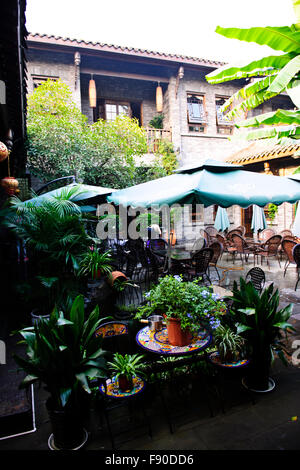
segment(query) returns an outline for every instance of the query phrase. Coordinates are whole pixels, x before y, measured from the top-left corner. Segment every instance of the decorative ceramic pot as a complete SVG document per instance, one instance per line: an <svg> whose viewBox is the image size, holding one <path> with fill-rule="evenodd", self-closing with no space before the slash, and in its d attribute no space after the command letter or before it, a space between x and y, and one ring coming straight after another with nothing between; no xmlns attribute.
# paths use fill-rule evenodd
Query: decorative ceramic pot
<svg viewBox="0 0 300 470"><path fill-rule="evenodd" d="M168 338L169 345L170 344L174 346L185 346L191 343L193 337L192 333L188 330L183 330L181 327L181 323L180 319L174 318L168 318L165 316L167 328Z"/></svg>

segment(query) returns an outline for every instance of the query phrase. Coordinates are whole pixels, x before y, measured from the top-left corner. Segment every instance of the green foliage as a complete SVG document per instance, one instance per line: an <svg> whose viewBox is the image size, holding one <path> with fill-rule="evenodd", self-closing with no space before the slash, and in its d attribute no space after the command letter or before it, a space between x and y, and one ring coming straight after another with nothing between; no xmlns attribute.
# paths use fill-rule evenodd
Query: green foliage
<svg viewBox="0 0 300 470"><path fill-rule="evenodd" d="M139 307L136 318L141 318L152 314L161 313L165 314L167 318L177 318L181 320L181 325L182 329L188 329L192 331L197 331L200 326L204 324L214 329L219 323L218 318L225 312L225 305L209 288L200 286L198 280L187 282L183 281L181 276L173 276L169 275L160 279L158 284L151 289L145 296L148 302L146 305Z"/></svg>
<svg viewBox="0 0 300 470"><path fill-rule="evenodd" d="M226 81L248 77L259 77L254 82L247 85L228 99L222 107L221 112L230 111L225 115L229 120L242 115L246 111L254 108L282 92L286 91L296 106L300 107L299 81L298 77L300 69L300 27L298 23L290 26L274 27L255 27L246 29L217 27L216 32L226 37L268 46L277 51L283 51L282 55L269 56L242 66L236 66L226 65L214 71L206 76L207 81L211 83L220 83ZM275 113L263 114L256 119L252 118L241 123L236 127L247 127L263 125L270 125L272 129L263 129L246 133L240 133L236 136L247 140L254 140L264 138L276 137L280 138L284 136L298 138L299 131L298 118L291 122L287 122L286 111L280 110L280 116ZM297 0L293 0L293 4L297 22L300 15L300 6ZM284 129L275 125L288 124ZM283 121L277 121L283 117Z"/></svg>
<svg viewBox="0 0 300 470"><path fill-rule="evenodd" d="M257 291L251 282L246 283L244 279L240 277L240 286L234 281L231 314L236 325L238 334L244 335L252 349L252 354L258 356L266 351L276 351L283 360L284 358L282 353L284 346L280 340L282 337L282 332L288 329L293 330L292 326L288 321L292 313L293 305L291 304L279 310L279 294L278 289L274 290L273 284L263 290L261 294Z"/></svg>
<svg viewBox="0 0 300 470"><path fill-rule="evenodd" d="M141 362L145 356L136 354L131 355L127 354L123 355L119 353L115 353L113 357L113 361L107 363L109 369L113 372L115 377L117 378L121 375L125 375L129 380L134 376L138 374L143 375L142 368L143 370L144 366Z"/></svg>
<svg viewBox="0 0 300 470"><path fill-rule="evenodd" d="M172 174L174 170L178 167L178 162L176 154L174 150L172 142L169 141L165 139L160 139L158 143L158 147L156 153L160 157L161 163L167 175L168 175Z"/></svg>
<svg viewBox="0 0 300 470"><path fill-rule="evenodd" d="M91 393L88 380L91 377L106 377L106 362L104 358L104 352L101 347L101 338L94 335L102 320L99 317L99 310L98 305L85 322L84 315L84 296L77 296L74 301L70 310L63 312L56 309L51 313L50 320L41 320L31 327L19 331L27 348L27 357L14 356L17 363L27 374L20 386L24 388L36 382L42 382L50 394L54 404L55 409L62 409L80 406L81 392Z"/></svg>
<svg viewBox="0 0 300 470"><path fill-rule="evenodd" d="M229 359L234 361L237 360L244 347L245 340L232 329L227 326L221 325L214 331L214 341L219 353L221 360L225 361Z"/></svg>
<svg viewBox="0 0 300 470"><path fill-rule="evenodd" d="M163 123L164 115L162 114L161 114L154 116L154 117L149 123L150 126L157 129L163 129Z"/></svg>
<svg viewBox="0 0 300 470"><path fill-rule="evenodd" d="M112 261L111 252L109 251L104 252L100 252L96 246L92 246L89 250L84 256L80 262L78 274L87 276L93 279L97 279L99 277L103 274L107 274L111 273L112 269Z"/></svg>
<svg viewBox="0 0 300 470"><path fill-rule="evenodd" d="M74 174L85 183L111 187L120 188L143 182L155 176L156 168L141 168L135 164L141 154L147 153L147 143L145 130L139 126L137 120L124 116L119 116L113 121L100 120L89 126L87 119L80 111L72 100L72 96L68 87L61 81L48 80L36 88L28 98L27 132L28 138L28 167L31 172L42 179L51 180L63 176Z"/></svg>
<svg viewBox="0 0 300 470"><path fill-rule="evenodd" d="M81 260L88 251L94 240L88 236L85 230L81 212L79 207L69 199L63 199L66 195L43 200L38 204L34 202L25 204L15 197L11 199L10 208L10 213L6 216L5 223L23 242L26 248L30 266L28 282L23 287L27 293L27 301L33 306L50 313L55 304L65 303L69 296L74 297L75 293L81 292L83 282L78 276Z"/></svg>

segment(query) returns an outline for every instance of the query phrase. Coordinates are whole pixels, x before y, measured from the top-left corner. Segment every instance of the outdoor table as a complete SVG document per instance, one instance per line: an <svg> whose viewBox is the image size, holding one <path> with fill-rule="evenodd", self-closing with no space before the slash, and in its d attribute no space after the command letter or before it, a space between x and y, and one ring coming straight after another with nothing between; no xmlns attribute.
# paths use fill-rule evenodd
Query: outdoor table
<svg viewBox="0 0 300 470"><path fill-rule="evenodd" d="M130 413L131 416L136 409L139 402L144 418L144 422L147 422L149 436L152 437L152 431L150 422L143 405L142 401L138 399L146 387L146 382L139 376L137 375L133 377L133 389L126 391L121 391L118 386L118 380L115 376L105 381L105 385L101 384L99 387L100 392L105 398L114 400L111 404L106 404L103 409L106 420L111 441L113 449L115 446L115 442L110 423L109 416L109 412L124 405L128 404Z"/></svg>
<svg viewBox="0 0 300 470"><path fill-rule="evenodd" d="M212 340L212 335L205 330L204 329L200 330L194 338L191 344L184 346L175 346L168 344L167 327L157 332L150 330L149 326L146 326L137 333L136 337L136 341L138 345L149 352L169 356L177 356L189 354L202 351L208 347Z"/></svg>
<svg viewBox="0 0 300 470"><path fill-rule="evenodd" d="M237 361L227 362L223 362L220 360L219 351L214 351L208 355L208 360L215 368L217 372L217 378L219 386L221 406L223 414L225 411L225 397L224 399L225 381L226 377L231 378L237 377L241 370L247 367L250 361L250 360L246 358L242 358ZM252 402L254 403L252 395L251 394Z"/></svg>

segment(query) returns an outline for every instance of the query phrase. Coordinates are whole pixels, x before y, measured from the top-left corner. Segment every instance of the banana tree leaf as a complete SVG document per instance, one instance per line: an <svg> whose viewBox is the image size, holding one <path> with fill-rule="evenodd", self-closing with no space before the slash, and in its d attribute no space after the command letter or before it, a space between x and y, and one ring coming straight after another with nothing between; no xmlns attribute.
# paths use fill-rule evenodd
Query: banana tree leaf
<svg viewBox="0 0 300 470"><path fill-rule="evenodd" d="M299 108L300 108L300 80L293 80L288 86L286 90L291 99L295 105Z"/></svg>
<svg viewBox="0 0 300 470"><path fill-rule="evenodd" d="M293 7L296 19L296 22L295 26L299 31L300 29L300 0L293 0Z"/></svg>
<svg viewBox="0 0 300 470"><path fill-rule="evenodd" d="M245 99L255 94L261 90L266 89L270 86L272 82L275 78L275 76L269 76L261 79L256 80L254 83L251 83L242 88L235 93L229 98L226 101L220 108L220 112L224 113L231 105L231 104L240 99L240 98Z"/></svg>
<svg viewBox="0 0 300 470"><path fill-rule="evenodd" d="M277 95L279 93L271 93L266 89L264 89L259 91L255 94L246 99L233 108L233 109L226 114L227 119L232 119L233 117L240 116L241 114L246 112L247 110L255 108L261 104L265 101Z"/></svg>
<svg viewBox="0 0 300 470"><path fill-rule="evenodd" d="M248 132L247 133L243 132L237 133L231 137L230 141L239 140L256 140L264 138L275 138L279 139L283 137L300 138L300 126L281 126L279 127L275 127L259 129Z"/></svg>
<svg viewBox="0 0 300 470"><path fill-rule="evenodd" d="M253 27L248 29L232 28L223 28L217 25L216 32L228 38L237 39L248 42L253 42L260 45L267 45L273 49L289 53L289 52L300 53L300 32L294 27L284 26L274 27L270 26L264 27Z"/></svg>
<svg viewBox="0 0 300 470"><path fill-rule="evenodd" d="M241 122L235 124L237 128L243 127L257 127L261 125L279 125L283 124L300 125L300 110L295 111L283 110L279 109L274 112L264 113L260 115L253 117Z"/></svg>
<svg viewBox="0 0 300 470"><path fill-rule="evenodd" d="M275 79L270 86L268 90L270 92L280 93L281 91L285 90L285 89L289 83L298 73L300 69L300 55L297 55L284 66L278 74Z"/></svg>
<svg viewBox="0 0 300 470"><path fill-rule="evenodd" d="M260 59L255 60L246 65L232 65L234 64L228 65L228 64L221 67L206 75L206 79L210 84L215 84L227 81L255 76L266 75L270 75L277 74L279 70L289 63L292 58L295 57L295 54L284 54L277 56L270 56L264 57Z"/></svg>

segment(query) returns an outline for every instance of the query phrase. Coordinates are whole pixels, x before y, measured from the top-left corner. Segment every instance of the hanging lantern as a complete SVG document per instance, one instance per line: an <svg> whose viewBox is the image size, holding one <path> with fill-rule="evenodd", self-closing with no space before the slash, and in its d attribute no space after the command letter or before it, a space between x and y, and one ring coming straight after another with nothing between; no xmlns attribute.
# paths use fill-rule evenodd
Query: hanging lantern
<svg viewBox="0 0 300 470"><path fill-rule="evenodd" d="M156 89L156 111L158 112L162 112L163 108L163 97L162 88L158 83L158 85Z"/></svg>
<svg viewBox="0 0 300 470"><path fill-rule="evenodd" d="M0 141L0 162L4 161L8 156L9 152L5 144Z"/></svg>
<svg viewBox="0 0 300 470"><path fill-rule="evenodd" d="M90 107L95 108L96 106L96 88L95 81L91 78L89 82L89 99Z"/></svg>
<svg viewBox="0 0 300 470"><path fill-rule="evenodd" d="M4 178L0 181L1 186L4 188L4 189L7 194L11 196L15 194L20 192L20 190L18 188L19 185L18 180L13 177L9 176Z"/></svg>

